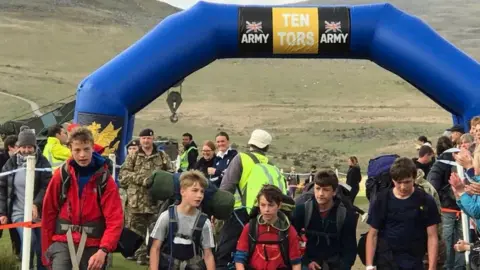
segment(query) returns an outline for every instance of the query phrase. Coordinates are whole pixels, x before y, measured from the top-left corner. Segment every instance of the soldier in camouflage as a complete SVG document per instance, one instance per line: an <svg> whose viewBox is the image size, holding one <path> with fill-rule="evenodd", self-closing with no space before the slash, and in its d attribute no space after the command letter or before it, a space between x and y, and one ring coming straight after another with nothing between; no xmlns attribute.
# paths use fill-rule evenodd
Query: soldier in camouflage
<svg viewBox="0 0 480 270"><path fill-rule="evenodd" d="M126 206L126 217L125 226L142 236L146 236L147 229L151 223L155 222L159 209L160 202L153 202L149 196L147 188L148 180L152 173L157 170L174 171L170 158L165 152L157 150L153 143L154 133L151 129L146 129L141 131L139 135L140 139L140 147L137 153L127 156L125 161L119 173L120 187L126 189L128 198ZM138 264L143 265L148 264L145 243L137 251L135 255Z"/></svg>

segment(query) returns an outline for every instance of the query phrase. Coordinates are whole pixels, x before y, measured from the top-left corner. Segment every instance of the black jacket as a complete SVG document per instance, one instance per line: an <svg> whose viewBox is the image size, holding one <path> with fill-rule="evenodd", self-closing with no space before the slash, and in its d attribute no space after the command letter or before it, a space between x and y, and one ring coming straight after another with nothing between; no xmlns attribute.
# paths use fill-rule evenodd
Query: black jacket
<svg viewBox="0 0 480 270"><path fill-rule="evenodd" d="M362 178L361 171L359 166L351 166L348 171L347 174L346 179L346 183L352 187L354 189L359 189L359 183L361 182Z"/></svg>
<svg viewBox="0 0 480 270"><path fill-rule="evenodd" d="M210 175L208 175L208 168L210 167L214 168L215 160L215 155L213 158L207 161L203 157L199 159L196 163L194 167L194 169L201 171L205 176L208 180L210 177Z"/></svg>
<svg viewBox="0 0 480 270"><path fill-rule="evenodd" d="M451 186L448 182L452 171L452 165L446 164L439 161L442 160L455 161L451 153L442 153L437 159L431 168L427 176L427 180L431 183L438 193L441 205L442 208L446 208L456 210L460 210L456 202Z"/></svg>
<svg viewBox="0 0 480 270"><path fill-rule="evenodd" d="M0 177L0 217L5 215L10 218L11 214L13 205L13 200L15 197L13 190L13 184L15 173ZM34 195L34 199L33 203L35 204L40 212L42 208L43 199L49 182L52 176L52 172L42 172L36 171L35 174ZM36 156L36 168L52 168L49 162L42 154L37 151ZM4 166L2 172L10 171L17 169L17 154L11 157Z"/></svg>

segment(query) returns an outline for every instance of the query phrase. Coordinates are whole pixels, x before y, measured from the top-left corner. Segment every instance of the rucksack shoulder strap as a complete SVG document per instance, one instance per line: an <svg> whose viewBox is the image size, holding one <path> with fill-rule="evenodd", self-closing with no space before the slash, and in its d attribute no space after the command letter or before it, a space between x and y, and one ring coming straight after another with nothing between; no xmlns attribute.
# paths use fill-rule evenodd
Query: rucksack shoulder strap
<svg viewBox="0 0 480 270"><path fill-rule="evenodd" d="M168 207L169 221L168 232L169 240L169 244L172 245L174 236L176 233L178 229L178 220L177 216L176 209L175 205L171 205Z"/></svg>
<svg viewBox="0 0 480 270"><path fill-rule="evenodd" d="M256 155L250 152L245 152L245 154L251 158L254 163L255 164L261 163L260 162L259 160L256 156Z"/></svg>
<svg viewBox="0 0 480 270"><path fill-rule="evenodd" d="M307 230L309 223L310 222L313 211L315 201L312 199L310 199L305 202L304 225L304 229Z"/></svg>
<svg viewBox="0 0 480 270"><path fill-rule="evenodd" d="M382 227L384 226L388 215L388 203L390 191L392 189L388 189L380 192L376 198L376 204L380 204L380 210L382 218L381 224L382 222Z"/></svg>
<svg viewBox="0 0 480 270"><path fill-rule="evenodd" d="M193 242L196 246L196 248L201 248L201 244L202 234L203 228L208 218L208 216L204 213L200 213L197 217L192 230L192 240Z"/></svg>
<svg viewBox="0 0 480 270"><path fill-rule="evenodd" d="M346 218L347 212L347 210L344 204L342 203L340 203L337 208L336 213L336 217L337 235L339 236L341 235L344 222Z"/></svg>
<svg viewBox="0 0 480 270"><path fill-rule="evenodd" d="M288 228L287 230L281 231L279 231L279 236L280 244L279 246L281 255L285 265L290 268L291 266L290 258L289 253L289 241Z"/></svg>
<svg viewBox="0 0 480 270"><path fill-rule="evenodd" d="M249 224L248 244L249 248L248 254L248 258L247 262L249 262L255 250L256 242L257 239L258 225L257 217L255 217L250 219Z"/></svg>
<svg viewBox="0 0 480 270"><path fill-rule="evenodd" d="M58 211L60 212L61 209L63 205L67 198L67 194L70 186L70 181L71 179L70 174L68 171L68 167L66 163L65 163L61 166L60 170L61 176L61 191L59 195Z"/></svg>
<svg viewBox="0 0 480 270"><path fill-rule="evenodd" d="M96 181L97 185L97 203L101 212L103 217L103 211L101 201L102 196L104 192L110 176L110 173L108 169L105 169L102 173L101 177L97 177Z"/></svg>

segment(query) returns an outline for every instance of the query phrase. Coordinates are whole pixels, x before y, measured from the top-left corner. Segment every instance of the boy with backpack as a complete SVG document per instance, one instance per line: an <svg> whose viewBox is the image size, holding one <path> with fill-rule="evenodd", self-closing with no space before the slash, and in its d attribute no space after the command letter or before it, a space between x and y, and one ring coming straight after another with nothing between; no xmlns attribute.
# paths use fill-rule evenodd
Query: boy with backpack
<svg viewBox="0 0 480 270"><path fill-rule="evenodd" d="M340 270L349 270L353 266L355 261L357 244L356 239L356 229L358 216L351 208L347 208L336 195L337 190L339 183L336 174L331 170L317 172L314 178L314 197L308 200L303 204L296 205L293 215L293 224L298 232L305 230L307 240L305 253L302 260L303 269L315 270L319 269Z"/></svg>
<svg viewBox="0 0 480 270"><path fill-rule="evenodd" d="M198 208L201 204L204 197L204 191L208 184L207 180L203 174L197 170L190 170L182 173L180 177L180 189L181 201L178 205L174 204L169 206L168 210L161 213L151 233L153 240L150 250L150 270L163 269L200 269L215 270L215 263L212 250L215 246L212 227L209 219L206 214L201 212Z"/></svg>
<svg viewBox="0 0 480 270"><path fill-rule="evenodd" d="M123 214L121 201L117 186L108 169L108 161L93 150L94 140L92 132L85 127L78 127L72 131L69 137L68 144L73 156L54 172L44 196L42 215L41 239L44 265L51 266L53 270L104 269L107 255L115 251L123 230Z"/></svg>
<svg viewBox="0 0 480 270"><path fill-rule="evenodd" d="M366 239L365 250L365 261L367 270L376 270L389 269L400 270L409 269L416 270L424 269L423 262L424 255L428 250L428 265L430 270L437 269L438 240L437 229L437 224L441 223L440 215L436 204L432 196L428 194L422 189L414 185L417 174L417 170L413 161L408 158L397 158L390 168L390 174L395 188L384 190L378 193L369 210L369 216L367 222L370 226Z"/></svg>
<svg viewBox="0 0 480 270"><path fill-rule="evenodd" d="M258 194L257 199L260 214L250 220L248 224L244 227L238 242L234 258L236 270L250 269L267 270L286 269L301 270L301 255L298 235L295 229L290 224L288 217L280 210L282 202L283 194L279 188L273 185L265 185Z"/></svg>

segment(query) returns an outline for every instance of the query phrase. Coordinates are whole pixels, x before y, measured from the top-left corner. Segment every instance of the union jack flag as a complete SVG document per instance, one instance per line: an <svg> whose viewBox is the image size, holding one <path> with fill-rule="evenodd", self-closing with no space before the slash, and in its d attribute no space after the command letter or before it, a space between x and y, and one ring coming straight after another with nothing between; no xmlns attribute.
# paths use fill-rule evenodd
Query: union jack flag
<svg viewBox="0 0 480 270"><path fill-rule="evenodd" d="M247 30L246 33L248 33L252 32L256 33L260 32L263 33L262 26L262 22L252 22L246 21L246 26Z"/></svg>
<svg viewBox="0 0 480 270"><path fill-rule="evenodd" d="M325 29L326 29L325 33L329 33L329 32L333 31L333 33L337 33L337 31L341 33L343 33L341 29L341 22L332 22L324 21L325 25Z"/></svg>

